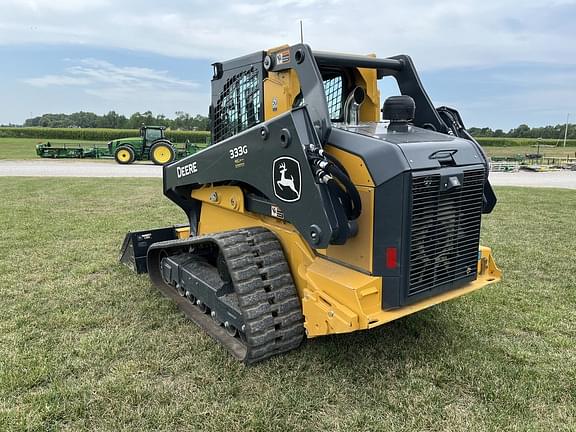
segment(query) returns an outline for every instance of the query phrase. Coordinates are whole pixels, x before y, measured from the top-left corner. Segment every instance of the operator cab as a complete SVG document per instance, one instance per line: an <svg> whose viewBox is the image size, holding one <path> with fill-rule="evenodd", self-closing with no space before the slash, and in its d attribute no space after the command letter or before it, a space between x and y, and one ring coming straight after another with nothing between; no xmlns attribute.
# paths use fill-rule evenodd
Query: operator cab
<svg viewBox="0 0 576 432"><path fill-rule="evenodd" d="M384 142L398 146L412 169L424 169L467 164L487 163L485 154L476 141L468 134L457 111L446 107L435 108L420 81L410 57L404 55L387 58L318 52L313 52L322 81L328 115L332 129L330 140L336 140L340 131L351 132L372 139L366 142L369 146ZM302 106L306 98L301 93L294 103ZM307 100L305 102L313 105L315 101Z"/></svg>
<svg viewBox="0 0 576 432"><path fill-rule="evenodd" d="M152 142L164 138L165 127L161 126L142 126L140 130L140 136L148 142Z"/></svg>

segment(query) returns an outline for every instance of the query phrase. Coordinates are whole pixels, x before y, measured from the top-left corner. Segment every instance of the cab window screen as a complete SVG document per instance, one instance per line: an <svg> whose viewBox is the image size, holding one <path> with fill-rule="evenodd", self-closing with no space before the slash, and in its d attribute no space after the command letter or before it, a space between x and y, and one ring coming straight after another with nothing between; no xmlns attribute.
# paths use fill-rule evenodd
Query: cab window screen
<svg viewBox="0 0 576 432"><path fill-rule="evenodd" d="M329 79L325 79L323 82L325 91L328 108L331 120L341 120L342 116L342 107L343 103L342 99L343 95L343 81L341 76L336 76Z"/></svg>
<svg viewBox="0 0 576 432"><path fill-rule="evenodd" d="M218 142L237 134L253 126L261 121L260 115L261 111L260 89L258 73L256 69L252 68L231 77L226 83L223 91L216 105L214 115L214 142Z"/></svg>

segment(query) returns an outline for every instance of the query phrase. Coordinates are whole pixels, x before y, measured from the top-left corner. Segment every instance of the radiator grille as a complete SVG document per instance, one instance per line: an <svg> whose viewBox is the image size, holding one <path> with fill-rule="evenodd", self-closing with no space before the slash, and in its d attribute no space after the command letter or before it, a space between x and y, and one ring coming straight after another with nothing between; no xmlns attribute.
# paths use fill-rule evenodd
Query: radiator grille
<svg viewBox="0 0 576 432"><path fill-rule="evenodd" d="M455 282L464 279L469 280L476 276L481 217L484 172L483 168L465 171L461 186L445 192L440 191L440 174L413 176L412 183L412 216L408 297L430 290L442 287L449 289L449 284L456 286Z"/></svg>

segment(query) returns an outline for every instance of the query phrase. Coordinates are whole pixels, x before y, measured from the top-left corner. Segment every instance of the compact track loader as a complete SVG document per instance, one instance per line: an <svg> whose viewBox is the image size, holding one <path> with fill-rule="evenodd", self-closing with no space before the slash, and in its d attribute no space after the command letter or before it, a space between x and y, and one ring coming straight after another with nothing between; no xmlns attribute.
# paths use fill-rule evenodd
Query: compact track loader
<svg viewBox="0 0 576 432"><path fill-rule="evenodd" d="M185 314L239 359L249 364L298 347L305 338L370 329L472 291L501 279L489 248L479 246L481 214L491 212L497 200L489 183L487 158L478 144L467 132L457 111L446 107L434 108L419 79L410 57L403 55L387 58L314 52L305 44L271 49L213 65L211 116L213 146L163 168L164 194L187 213L189 225L127 233L119 259L139 273L148 272L153 284L179 305ZM386 99L381 110L380 80L396 82L399 94Z"/></svg>

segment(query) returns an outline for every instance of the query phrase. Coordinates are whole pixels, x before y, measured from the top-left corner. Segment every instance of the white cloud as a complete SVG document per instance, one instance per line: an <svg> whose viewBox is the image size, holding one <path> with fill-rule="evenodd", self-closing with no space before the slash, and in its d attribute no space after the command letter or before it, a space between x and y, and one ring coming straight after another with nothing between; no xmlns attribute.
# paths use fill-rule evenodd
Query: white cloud
<svg viewBox="0 0 576 432"><path fill-rule="evenodd" d="M85 86L93 95L111 88L121 88L125 91L133 92L146 88L164 90L177 89L185 91L198 88L198 83L173 77L166 71L147 68L125 66L121 67L106 61L89 58L80 60L77 64L68 67L63 75L48 75L24 79L23 82L38 87L45 87L54 85L63 86Z"/></svg>
<svg viewBox="0 0 576 432"><path fill-rule="evenodd" d="M0 19L0 44L37 43L69 43L147 51L177 57L223 59L285 43L296 43L299 38L298 21L303 18L305 39L315 49L352 52L375 52L383 56L402 52L412 55L421 68L434 69L458 66L494 65L505 62L530 61L549 63L576 63L575 27L570 17L576 12L576 2L567 0L527 0L521 3L509 0L442 0L438 1L408 0L402 2L323 0L260 0L229 2L223 0L157 3L150 0L112 2L108 0L3 0L9 7L3 7Z"/></svg>
<svg viewBox="0 0 576 432"><path fill-rule="evenodd" d="M82 13L110 7L114 4L111 0L92 0L88 1L66 0L2 0L2 8L5 10L16 8L35 14L40 14L48 12Z"/></svg>
<svg viewBox="0 0 576 432"><path fill-rule="evenodd" d="M25 108L21 108L20 116L30 116L28 107L32 106L40 112L69 112L82 110L103 113L113 110L128 115L136 111L142 112L147 110L171 116L177 111L206 114L210 94L207 85L201 86L196 82L179 78L164 70L141 67L121 66L97 58L87 58L79 60L65 59L66 68L59 74L50 74L22 79L19 81L24 84L18 92L22 96L18 101L29 98ZM0 115L10 119L15 113L7 114L0 111Z"/></svg>
<svg viewBox="0 0 576 432"><path fill-rule="evenodd" d="M163 113L170 115L179 110L189 110L193 105L196 112L204 112L207 102L197 103L209 100L209 94L195 82L174 77L166 71L147 68L118 66L106 61L92 58L88 58L77 61L67 60L70 64L61 75L53 74L23 79L24 83L50 93L57 91L56 87L70 87L73 93L79 96L83 104L87 104L85 109L104 112L112 107L120 111L129 114L137 110L152 109L156 112Z"/></svg>
<svg viewBox="0 0 576 432"><path fill-rule="evenodd" d="M85 78L81 78L77 77L62 75L44 75L46 76L25 79L22 81L36 87L61 86L83 86L87 85L91 83L91 81Z"/></svg>
<svg viewBox="0 0 576 432"><path fill-rule="evenodd" d="M247 0L228 1L172 0L161 2L151 0L0 0L0 45L73 45L83 47L147 52L172 57L223 60L286 43L291 44L299 41L299 19L304 21L304 40L317 50L370 53L386 56L402 53L411 55L419 70L434 74L445 73L444 69L454 69L463 76L472 69L486 69L485 82L511 90L494 98L494 93L483 94L471 85L467 91L437 94L462 110L468 123L502 126L524 120L521 111L573 111L575 81L571 76L572 67L565 68L561 65L576 65L576 27L573 22L576 15L576 0L526 0L520 3L512 0L406 0L399 2L372 0ZM47 110L64 109L79 103L94 103L94 110L106 110L111 106L131 112L144 105L168 114L178 109L204 113L209 100L208 82L197 84L161 70L120 66L94 59L73 60L63 73L28 77L25 81L29 90L51 92L67 86L86 97L76 96L74 101L51 98L64 106L41 108ZM517 68L511 72L507 65L527 64L527 69L537 63L551 66L552 73L539 73L547 68L541 66L533 73L523 73ZM520 114L503 116L495 113L513 110ZM534 114L533 124L545 122Z"/></svg>

